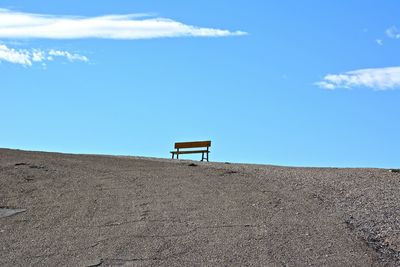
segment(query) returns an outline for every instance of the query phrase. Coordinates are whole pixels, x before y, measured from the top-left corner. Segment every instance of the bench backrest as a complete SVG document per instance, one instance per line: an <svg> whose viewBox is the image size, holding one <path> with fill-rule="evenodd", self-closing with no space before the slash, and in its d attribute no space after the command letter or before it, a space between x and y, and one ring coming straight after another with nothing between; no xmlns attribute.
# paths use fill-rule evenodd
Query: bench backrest
<svg viewBox="0 0 400 267"><path fill-rule="evenodd" d="M206 147L208 147L207 148L211 146L211 141L197 141L193 142L179 142L175 143L175 149L188 148Z"/></svg>

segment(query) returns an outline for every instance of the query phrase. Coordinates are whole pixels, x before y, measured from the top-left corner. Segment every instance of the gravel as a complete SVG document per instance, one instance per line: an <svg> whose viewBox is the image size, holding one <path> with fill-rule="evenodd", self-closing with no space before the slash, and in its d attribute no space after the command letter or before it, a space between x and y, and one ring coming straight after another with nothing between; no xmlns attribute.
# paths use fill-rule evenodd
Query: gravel
<svg viewBox="0 0 400 267"><path fill-rule="evenodd" d="M0 149L0 207L27 210L21 213L0 218L0 266L36 265L41 266L142 266L244 265L267 266L400 266L400 173L382 169L298 168L263 165L233 164L148 158L50 153Z"/></svg>

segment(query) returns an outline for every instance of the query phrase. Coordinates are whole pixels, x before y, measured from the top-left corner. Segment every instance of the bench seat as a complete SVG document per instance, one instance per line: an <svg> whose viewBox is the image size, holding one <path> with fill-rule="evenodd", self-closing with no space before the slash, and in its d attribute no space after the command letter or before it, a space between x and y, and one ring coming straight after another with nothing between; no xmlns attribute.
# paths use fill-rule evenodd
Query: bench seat
<svg viewBox="0 0 400 267"><path fill-rule="evenodd" d="M200 153L208 153L206 152L210 153L210 151L204 150L186 150L184 151L172 151L169 153L178 154L185 154Z"/></svg>

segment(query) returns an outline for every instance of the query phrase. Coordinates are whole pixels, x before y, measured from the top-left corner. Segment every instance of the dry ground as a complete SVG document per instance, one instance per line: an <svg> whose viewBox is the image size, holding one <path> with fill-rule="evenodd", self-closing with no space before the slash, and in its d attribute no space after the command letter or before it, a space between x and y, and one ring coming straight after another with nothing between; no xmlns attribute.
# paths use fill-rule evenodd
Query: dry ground
<svg viewBox="0 0 400 267"><path fill-rule="evenodd" d="M0 149L0 207L20 208L27 211L8 217L0 218L0 266L119 266L154 265L173 266L214 265L233 266L244 265L267 266L400 266L400 174L381 169L355 169L295 168L261 165L210 163L130 157L121 157L30 152Z"/></svg>

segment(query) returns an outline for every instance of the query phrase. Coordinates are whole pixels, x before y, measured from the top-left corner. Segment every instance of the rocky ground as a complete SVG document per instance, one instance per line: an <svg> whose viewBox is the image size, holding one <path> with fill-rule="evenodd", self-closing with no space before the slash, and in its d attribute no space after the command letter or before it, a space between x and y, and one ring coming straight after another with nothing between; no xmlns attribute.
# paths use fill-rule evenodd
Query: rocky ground
<svg viewBox="0 0 400 267"><path fill-rule="evenodd" d="M379 169L295 168L261 165L213 163L132 157L57 154L0 149L0 211L0 250L0 266L129 266L144 265L181 266L206 265L305 266L400 266L400 173ZM9 209L19 209L17 214L9 216Z"/></svg>

